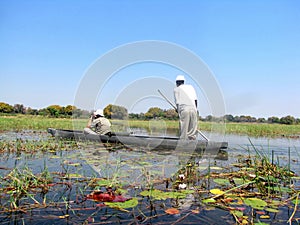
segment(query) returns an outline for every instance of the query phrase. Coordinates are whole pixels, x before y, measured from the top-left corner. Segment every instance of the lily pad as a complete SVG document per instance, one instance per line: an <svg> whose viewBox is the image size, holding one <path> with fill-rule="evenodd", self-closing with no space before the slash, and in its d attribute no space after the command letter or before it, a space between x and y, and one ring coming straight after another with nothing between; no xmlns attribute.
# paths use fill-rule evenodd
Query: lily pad
<svg viewBox="0 0 300 225"><path fill-rule="evenodd" d="M203 203L214 203L217 201L215 199L211 198L207 199L202 200Z"/></svg>
<svg viewBox="0 0 300 225"><path fill-rule="evenodd" d="M270 208L266 207L268 208L265 208L265 212L266 211L274 213L278 213L280 211L278 209Z"/></svg>
<svg viewBox="0 0 300 225"><path fill-rule="evenodd" d="M225 192L219 189L211 189L210 192L215 195L221 195L225 193Z"/></svg>
<svg viewBox="0 0 300 225"><path fill-rule="evenodd" d="M97 185L101 187L102 186L111 186L113 182L111 180L103 179L98 181L97 180Z"/></svg>
<svg viewBox="0 0 300 225"><path fill-rule="evenodd" d="M112 208L120 209L133 208L138 205L138 202L137 198L132 198L132 199L122 202L105 202L105 206L106 205Z"/></svg>
<svg viewBox="0 0 300 225"><path fill-rule="evenodd" d="M255 225L270 225L268 223L260 222L256 223L253 224Z"/></svg>
<svg viewBox="0 0 300 225"><path fill-rule="evenodd" d="M238 210L233 210L229 212L239 218L243 217L243 212Z"/></svg>
<svg viewBox="0 0 300 225"><path fill-rule="evenodd" d="M284 187L276 186L274 187L267 187L268 189L279 192L286 193L292 193L292 190L290 188Z"/></svg>
<svg viewBox="0 0 300 225"><path fill-rule="evenodd" d="M218 184L220 185L224 185L225 186L230 184L229 180L228 179L224 179L218 178L216 179L213 180L213 181Z"/></svg>
<svg viewBox="0 0 300 225"><path fill-rule="evenodd" d="M66 175L62 178L68 179L77 178L83 178L83 176L79 174L75 173L71 173Z"/></svg>
<svg viewBox="0 0 300 225"><path fill-rule="evenodd" d="M240 185L250 182L249 180L245 180L241 178L233 178L233 180L236 185Z"/></svg>
<svg viewBox="0 0 300 225"><path fill-rule="evenodd" d="M189 192L184 192L186 191L178 192L165 192L155 189L153 190L145 190L140 193L140 195L145 196L149 196L157 200L165 200L169 198L185 198L188 193L191 193Z"/></svg>
<svg viewBox="0 0 300 225"><path fill-rule="evenodd" d="M291 202L294 204L297 204L295 203L300 204L300 200L298 199L299 200L295 199Z"/></svg>
<svg viewBox="0 0 300 225"><path fill-rule="evenodd" d="M174 208L170 208L164 211L167 212L165 213L172 215L181 213L180 212L178 209Z"/></svg>
<svg viewBox="0 0 300 225"><path fill-rule="evenodd" d="M264 200L256 198L247 198L243 200L245 204L255 209L262 210L263 210L266 205L267 207L267 203Z"/></svg>

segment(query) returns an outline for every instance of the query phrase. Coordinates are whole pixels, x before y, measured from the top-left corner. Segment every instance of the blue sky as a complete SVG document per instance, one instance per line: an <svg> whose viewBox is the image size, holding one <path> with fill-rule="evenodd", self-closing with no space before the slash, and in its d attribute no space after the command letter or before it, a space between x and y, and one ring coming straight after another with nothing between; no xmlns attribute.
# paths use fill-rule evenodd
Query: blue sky
<svg viewBox="0 0 300 225"><path fill-rule="evenodd" d="M230 0L196 1L164 1L156 0L146 1L120 0L110 1L92 0L88 1L30 0L26 1L0 0L0 74L1 80L0 101L14 105L18 103L34 108L43 108L53 104L66 105L73 104L79 85L90 67L97 59L113 49L134 42L148 40L155 40L173 43L189 50L198 56L212 72L222 92L227 114L238 115L249 115L257 117L283 116L290 115L300 118L300 22L300 2L296 0L270 0L237 1ZM177 75L182 72L177 68L157 63L143 63L124 68L112 75L98 94L94 108L102 107L115 102L120 94L129 87L136 88L131 91L138 96L145 87L132 85L135 81L151 77L160 77L172 83ZM156 106L166 108L171 108L163 99L154 96L157 92L156 83L149 83L153 88L153 95L143 98L139 101L133 102L130 111L137 112L146 112L148 108ZM200 103L199 110L202 117L211 114L210 106L200 88L196 88ZM173 101L172 85L162 91ZM127 99L134 98L129 93ZM187 79L188 84L194 82Z"/></svg>

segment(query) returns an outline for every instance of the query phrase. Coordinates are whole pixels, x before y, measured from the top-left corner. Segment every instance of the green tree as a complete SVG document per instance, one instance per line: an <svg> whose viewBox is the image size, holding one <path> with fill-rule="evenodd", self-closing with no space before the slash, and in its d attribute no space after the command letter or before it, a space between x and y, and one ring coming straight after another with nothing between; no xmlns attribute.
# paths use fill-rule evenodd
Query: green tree
<svg viewBox="0 0 300 225"><path fill-rule="evenodd" d="M16 104L12 107L14 108L14 112L16 113L25 114L26 112L26 108L22 105L24 104Z"/></svg>
<svg viewBox="0 0 300 225"><path fill-rule="evenodd" d="M229 122L233 122L234 120L234 119L233 115L232 115L228 114L230 115L225 115L224 117L225 121Z"/></svg>
<svg viewBox="0 0 300 225"><path fill-rule="evenodd" d="M209 122L213 121L213 116L211 115L209 115L205 117L204 121L209 121Z"/></svg>
<svg viewBox="0 0 300 225"><path fill-rule="evenodd" d="M265 123L266 121L266 119L264 118L259 118L258 117L257 122L261 123Z"/></svg>
<svg viewBox="0 0 300 225"><path fill-rule="evenodd" d="M280 119L280 123L284 124L291 125L296 123L296 119L293 117L289 115L285 117L283 117Z"/></svg>
<svg viewBox="0 0 300 225"><path fill-rule="evenodd" d="M26 111L26 114L31 115L38 115L38 110L37 109L33 109L29 107L28 107Z"/></svg>
<svg viewBox="0 0 300 225"><path fill-rule="evenodd" d="M78 109L76 107L71 105L66 105L68 106L64 107L64 113L67 115L72 116L74 111Z"/></svg>
<svg viewBox="0 0 300 225"><path fill-rule="evenodd" d="M164 114L165 114L166 119L173 120L177 119L178 117L178 113L174 110L176 109L169 109L167 110L166 110Z"/></svg>
<svg viewBox="0 0 300 225"><path fill-rule="evenodd" d="M6 103L2 102L0 102L0 112L5 113L12 113L14 110L13 106L10 105Z"/></svg>
<svg viewBox="0 0 300 225"><path fill-rule="evenodd" d="M158 107L153 107L151 108L145 113L145 117L149 119L162 117L166 116L164 115L164 111Z"/></svg>
<svg viewBox="0 0 300 225"><path fill-rule="evenodd" d="M280 123L280 119L278 117L272 116L274 117L269 117L268 119L268 123Z"/></svg>
<svg viewBox="0 0 300 225"><path fill-rule="evenodd" d="M106 117L110 119L127 119L128 117L128 112L126 108L124 107L110 104L104 108L103 112L105 117Z"/></svg>
<svg viewBox="0 0 300 225"><path fill-rule="evenodd" d="M139 114L137 113L130 113L129 115L129 119L139 119Z"/></svg>
<svg viewBox="0 0 300 225"><path fill-rule="evenodd" d="M60 117L59 116L61 113L63 111L61 106L57 105L51 105L49 106L45 109L49 112L50 116L56 117Z"/></svg>

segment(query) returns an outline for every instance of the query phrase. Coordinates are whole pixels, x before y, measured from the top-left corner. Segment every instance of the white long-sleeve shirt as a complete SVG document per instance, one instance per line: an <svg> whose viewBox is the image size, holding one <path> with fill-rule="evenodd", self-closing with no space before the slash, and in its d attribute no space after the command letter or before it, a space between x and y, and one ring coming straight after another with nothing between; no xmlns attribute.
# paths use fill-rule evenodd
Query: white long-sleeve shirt
<svg viewBox="0 0 300 225"><path fill-rule="evenodd" d="M174 88L174 90L175 104L179 106L179 108L186 106L193 106L195 109L196 110L195 100L197 100L197 96L195 90L192 85L184 84Z"/></svg>

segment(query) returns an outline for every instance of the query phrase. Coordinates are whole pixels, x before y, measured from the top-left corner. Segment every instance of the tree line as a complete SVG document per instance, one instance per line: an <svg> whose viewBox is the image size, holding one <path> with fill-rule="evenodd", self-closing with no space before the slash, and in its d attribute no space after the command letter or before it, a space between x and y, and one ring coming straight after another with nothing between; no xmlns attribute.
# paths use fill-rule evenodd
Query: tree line
<svg viewBox="0 0 300 225"><path fill-rule="evenodd" d="M87 118L91 115L93 111L83 110L71 105L63 106L55 105L51 105L45 108L39 109L33 109L25 106L21 104L10 105L4 102L0 102L0 114L19 114L36 115L52 117L62 117ZM146 120L157 119L178 120L178 116L177 112L173 109L162 109L158 107L153 107L149 108L147 112L143 113L128 113L128 111L125 107L109 104L103 109L104 116L110 119L125 119ZM221 117L217 117L209 115L205 117L199 116L199 120L203 121L214 122L219 122L223 121L227 122L248 123L269 123L288 124L286 125L295 124L300 124L300 119L289 115L281 118L273 116L266 119L264 118L257 118L250 116L240 115L242 116L225 115Z"/></svg>

